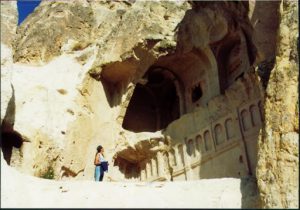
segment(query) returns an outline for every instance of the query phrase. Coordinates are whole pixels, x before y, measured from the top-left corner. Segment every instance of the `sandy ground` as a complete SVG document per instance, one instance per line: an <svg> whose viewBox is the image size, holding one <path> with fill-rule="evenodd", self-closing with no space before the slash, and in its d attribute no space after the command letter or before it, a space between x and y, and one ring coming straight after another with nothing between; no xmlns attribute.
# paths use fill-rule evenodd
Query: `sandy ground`
<svg viewBox="0 0 300 210"><path fill-rule="evenodd" d="M5 161L1 161L1 208L57 208L62 207L85 208L136 208L140 207L147 208L236 208L252 207L256 197L256 193L251 181L245 181L233 178L209 179L195 181L169 182L155 182L151 183L141 182L137 183L105 182L81 181L57 181L42 179L25 175L6 165Z"/></svg>

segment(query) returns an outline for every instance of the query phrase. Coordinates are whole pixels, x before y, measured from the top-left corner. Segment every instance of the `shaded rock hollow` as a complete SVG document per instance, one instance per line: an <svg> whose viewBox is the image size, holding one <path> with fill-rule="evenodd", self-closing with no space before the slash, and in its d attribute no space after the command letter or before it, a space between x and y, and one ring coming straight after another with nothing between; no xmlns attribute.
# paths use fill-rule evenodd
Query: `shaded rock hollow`
<svg viewBox="0 0 300 210"><path fill-rule="evenodd" d="M263 141L268 138L269 120L273 119L268 111L274 94L273 79L276 86L282 82L271 75L270 79L261 75L271 69L257 68L275 56L266 45L275 50L279 44L278 56L284 60L285 47L295 46L295 33L286 41L275 43L273 35L284 33L284 21L270 29L274 31L270 40L261 34L264 28L254 24L257 18L264 24L269 20L268 13L261 15L261 7L271 7L279 14L283 11L294 17L293 4L271 3L250 5L246 2L109 2L86 1L80 2L43 2L16 31L11 31L13 39L3 39L13 53L8 54L11 77L0 76L5 84L11 84L3 96L12 101L12 105L7 100L1 103L2 135L2 150L6 161L12 166L25 173L41 177L51 169L55 179L93 180L93 162L96 145L103 144L110 167L104 181L168 181L231 177L240 178L248 176L257 177L263 207L295 207L297 199L294 191L287 195L285 191L267 198L270 177L264 169L269 148ZM291 84L288 94L283 96L295 99L297 80ZM17 141L12 135L21 139L21 146L5 146L4 142ZM290 103L290 120L296 123L294 115L296 101ZM283 169L273 169L279 183L283 182L282 173ZM299 156L293 145L286 152L294 151L291 159ZM295 139L294 132L281 138ZM281 131L299 132L284 126ZM1 66L8 66L7 62L1 56ZM270 85L265 93L265 77ZM286 184L282 189L296 189ZM296 79L296 73L287 74ZM291 182L293 186L297 183L296 179ZM257 199L252 206L259 205ZM6 113L2 116L2 106ZM279 63L275 68L282 69ZM291 54L296 55L293 47Z"/></svg>

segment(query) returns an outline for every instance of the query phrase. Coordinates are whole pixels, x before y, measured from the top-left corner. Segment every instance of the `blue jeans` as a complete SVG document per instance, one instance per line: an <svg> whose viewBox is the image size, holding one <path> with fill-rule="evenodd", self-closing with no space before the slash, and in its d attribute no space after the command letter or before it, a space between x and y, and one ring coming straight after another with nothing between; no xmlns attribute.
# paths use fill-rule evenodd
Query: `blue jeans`
<svg viewBox="0 0 300 210"><path fill-rule="evenodd" d="M103 180L104 172L101 166L96 166L95 169L95 173L94 178L95 176L95 181L102 181Z"/></svg>

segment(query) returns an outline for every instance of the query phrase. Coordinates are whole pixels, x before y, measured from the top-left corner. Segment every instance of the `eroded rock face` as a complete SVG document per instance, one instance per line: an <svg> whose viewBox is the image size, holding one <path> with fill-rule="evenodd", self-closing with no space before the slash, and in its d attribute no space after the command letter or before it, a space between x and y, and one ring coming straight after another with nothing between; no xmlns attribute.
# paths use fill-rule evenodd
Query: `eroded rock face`
<svg viewBox="0 0 300 210"><path fill-rule="evenodd" d="M16 32L18 19L17 7L16 2L12 1L2 1L1 4L1 29L2 27L1 34L1 44L4 44L11 47L12 44L14 40Z"/></svg>
<svg viewBox="0 0 300 210"><path fill-rule="evenodd" d="M270 81L266 109L263 108L264 100L263 96L264 92L254 68L256 57L263 52L268 56L272 56L265 46L255 48L254 43L259 44L266 39L260 39L262 26L255 32L248 17L249 7L248 2L172 2L124 1L120 2L84 1L62 1L58 2L44 1L39 6L18 29L14 57L13 72L11 81L14 88L15 105L14 128L25 141L19 149L13 147L11 165L26 173L42 177L52 173L54 179L79 179L92 180L94 171L93 162L97 146L101 144L105 149L106 158L110 164L109 172L105 176L105 181L162 181L191 180L204 178L241 177L257 174L263 202L265 206L281 206L274 203L285 196L291 196L284 190L273 196L274 201L265 196L274 188L284 187L283 181L269 188L263 185L272 181L272 175L264 170L269 166L268 158L275 154L272 173L276 178L284 168L276 169L276 158L281 156L282 151L269 149L275 146L268 139L265 145L264 140L284 133L284 139L294 139L295 123L287 125L281 122L271 110L288 110L288 115L282 115L282 119L294 120L295 106L290 104L274 106L272 104L275 95L283 100L283 92L274 88L281 74L284 78L283 87L289 87L287 96L295 100L294 85L298 83L288 84L288 74L296 78L294 71L283 71L286 67L294 66L289 59L295 59L295 48L290 51L285 48L278 52L284 55ZM257 141L265 117L267 118L260 146L261 150L260 164L257 168ZM278 145L296 155L295 147L281 142L278 136ZM286 46L292 43L290 36L284 36L282 43ZM255 198L253 204L256 208L258 204ZM2 140L9 143L9 136ZM297 164L293 155L293 165ZM282 33L287 30L283 26ZM294 4L285 4L289 7Z"/></svg>
<svg viewBox="0 0 300 210"><path fill-rule="evenodd" d="M13 61L13 53L12 46L15 36L16 36L17 20L18 17L17 12L16 2L5 1L1 3L1 59L1 125L2 121L6 115L7 107L9 102L12 98L13 94L13 90L11 84L12 65Z"/></svg>
<svg viewBox="0 0 300 210"><path fill-rule="evenodd" d="M276 64L272 71L266 92L265 113L265 124L262 131L262 136L259 142L258 165L257 172L258 184L261 196L263 206L266 208L297 208L299 200L298 196L299 184L299 153L298 149L299 139L299 126L298 117L299 113L298 98L298 56L297 49L298 15L297 2L288 1L290 2L283 1L281 4L280 14L281 18L279 32L279 38L278 47L276 55Z"/></svg>
<svg viewBox="0 0 300 210"><path fill-rule="evenodd" d="M274 67L276 54L277 45L278 39L277 41L280 19L280 12L279 12L281 1L250 1L249 4L250 8L249 17L253 26L254 30L253 36L253 40L255 44L258 49L258 55L256 61L257 67L258 65L257 71L260 77L263 86L266 90L270 76L271 71Z"/></svg>
<svg viewBox="0 0 300 210"><path fill-rule="evenodd" d="M145 156L138 155L144 148L138 148L137 144L127 145L118 148L116 155L120 160L117 164L121 171L134 171L133 174L140 170L142 180L186 180L202 178L229 176L243 176L249 173L255 173L256 161L256 143L261 121L261 100L261 95L258 81L251 69L257 51L251 40L252 28L247 16L247 4L223 3L225 4L210 3L208 4L195 4L192 9L187 11L183 19L178 26L177 45L175 51L157 59L134 89L130 86L125 100L122 104L121 114L118 118L125 129L135 132L149 131L153 132L165 128L163 123L168 122L166 129L162 131L163 136L159 138L164 147L148 157L143 160L138 158ZM236 132L228 153L229 141L230 137L218 140L216 135L225 136L225 124L222 120L232 124ZM167 101L172 101L172 90L170 80L174 82L176 96L173 104L163 103L166 97L161 97L167 89L170 95ZM209 152L215 160L210 162L214 167L207 165L203 172L199 172L199 166L204 167ZM237 161L234 167L227 171L217 168L230 163ZM242 122L245 126L250 111L253 119L250 127L240 127ZM101 72L103 76L118 69L117 65ZM211 150L205 153L204 142L201 137L212 143L206 150ZM216 151L226 151L226 155L216 158ZM236 143L234 139L244 139L246 145ZM238 8L242 9L240 13L234 11ZM197 158L189 157L196 153ZM232 21L238 16L238 21ZM222 162L227 159L229 163ZM122 63L117 63L120 68ZM171 141L168 145L168 137ZM221 95L224 91L226 96ZM168 106L168 110L163 109ZM218 144L221 146L212 146Z"/></svg>
<svg viewBox="0 0 300 210"><path fill-rule="evenodd" d="M61 54L61 47L70 40L75 40L79 43L71 48L75 51L84 48L88 45L91 39L91 31L94 24L94 18L92 9L86 1L83 1L79 3L74 1L68 2L51 2L43 1L39 7L24 21L18 29L16 45L15 47L16 51L14 55L14 60L16 61L41 63L46 62Z"/></svg>
<svg viewBox="0 0 300 210"><path fill-rule="evenodd" d="M102 144L107 152L107 159L111 162L116 142L120 137L121 125L112 120L118 117L120 109L120 100L124 92L123 88L136 77L140 78L156 58L167 53L170 46L174 49L176 44L175 31L176 25L182 18L185 12L190 6L186 3L175 3L165 2L161 4L146 2L127 3L121 2L43 2L18 29L18 35L15 46L15 67L16 71L13 75L13 82L15 86L17 115L13 126L29 141L22 146L20 153L22 161L10 164L30 174L41 176L50 168L54 168L55 178L80 177L86 179L93 179L93 162L95 149L98 144ZM115 88L110 94L109 85L121 82L121 89ZM96 80L99 76L108 82L107 86ZM24 78L31 78L29 85ZM127 27L129 21L133 28ZM114 175L114 168L110 171ZM134 142L139 141L134 137ZM114 71L119 67L119 71Z"/></svg>
<svg viewBox="0 0 300 210"><path fill-rule="evenodd" d="M269 1L250 1L249 4L250 7L249 18L251 22L254 29L253 35L253 39L256 46L258 48L259 54L257 61L257 63L272 58L276 55L277 42L277 38L280 20L280 6L281 2L279 1L267 2Z"/></svg>
<svg viewBox="0 0 300 210"><path fill-rule="evenodd" d="M19 157L15 154L18 153L18 149L13 152L13 148L21 148L20 147L23 140L20 134L14 130L15 111L15 94L14 87L12 82L13 68L13 50L12 45L16 36L17 20L18 16L17 11L17 6L15 1L5 1L1 3L1 66L1 145L2 151L5 151L5 155L4 157L6 161L10 161L10 159L17 159L19 162ZM5 142L2 140L4 137L10 140Z"/></svg>
<svg viewBox="0 0 300 210"><path fill-rule="evenodd" d="M192 113L201 110L197 116L203 115L211 122L225 116L225 110L233 110L251 100L257 100L260 96L259 89L251 89L255 79L250 71L255 57L255 48L251 40L252 30L251 25L247 17L248 5L244 3L194 3L191 8L187 2L137 2L133 3L123 2L95 2L43 2L18 30L18 36L15 46L16 70L13 79L16 91L16 108L18 112L14 123L16 128L31 143L25 143L21 150L23 160L19 166L22 170L38 175L48 168L55 168L56 178L92 176L93 168L92 161L97 144L102 144L107 150L107 157L111 162L115 158L125 160L125 165L136 164L137 172L142 167L139 162L154 158L151 170L160 170L162 177L170 179L169 159L165 152L172 150L170 142L177 143L188 136L189 132L197 132L199 128L194 127L191 120ZM110 173L112 179L121 179L127 172L126 166L116 163ZM176 126L186 123L192 127L183 131L181 135L176 135ZM157 138L150 133L164 129L175 120L179 121L164 133L159 133ZM236 93L238 84L244 89L243 95ZM219 95L225 92L230 86L233 90L227 92L228 97L224 98ZM235 172L241 174L247 173L250 166ZM248 158L240 144L241 157ZM24 63L39 64L39 67L25 66ZM160 161L164 166L154 166L155 161ZM144 140L153 142L149 144L138 144ZM23 78L31 78L31 83L27 84ZM139 132L151 132L140 135ZM206 116L205 110L210 110ZM38 116L31 120L33 115ZM131 22L131 27L126 26ZM119 169L125 167L125 171Z"/></svg>

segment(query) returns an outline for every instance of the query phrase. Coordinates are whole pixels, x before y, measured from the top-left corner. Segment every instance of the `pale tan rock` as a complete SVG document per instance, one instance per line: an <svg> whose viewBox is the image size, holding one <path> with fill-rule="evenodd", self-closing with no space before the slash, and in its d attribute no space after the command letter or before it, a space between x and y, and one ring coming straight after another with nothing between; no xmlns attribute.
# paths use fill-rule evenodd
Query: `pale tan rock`
<svg viewBox="0 0 300 210"><path fill-rule="evenodd" d="M17 39L15 47L16 51L14 55L14 60L17 61L28 62L42 64L61 54L60 51L64 44L67 43L68 39L72 39L77 40L79 44L73 46L74 51L80 50L86 48L90 42L91 30L94 23L93 12L91 8L87 5L88 3L84 1L80 3L73 1L68 1L50 2L44 1L35 10L19 27L17 33Z"/></svg>
<svg viewBox="0 0 300 210"><path fill-rule="evenodd" d="M253 67L257 58L255 43L259 45L267 40L263 26L268 24L270 11L261 18L266 22L254 29L248 17L249 9L253 18L262 15L260 4L255 4L257 10L251 10L247 2L192 2L178 1L172 2L126 1L61 1L57 2L43 1L18 29L18 35L14 47L14 62L10 81L14 87L15 115L10 114L7 119L13 119L14 132L21 134L23 143L20 149L13 147L10 165L25 173L39 177L50 175L57 180L93 180L96 147L101 144L105 151L105 156L110 165L108 173L104 177L104 182L174 181L166 191L179 191L174 207L229 207L258 208L258 201L255 177L256 173L264 207L295 207L296 184L297 144L298 121L295 117L296 81L295 63L291 64L289 55L295 58L295 49L288 50L293 43L296 29L288 36L288 26L281 26L281 48L276 69L271 77L264 109L262 104L264 91ZM32 183L49 184L49 198L60 195L52 192L59 182L71 187L63 188L64 193L70 189L70 200L78 197L78 189L69 182L42 181L31 177ZM263 136L266 140L259 143L261 153L257 156L257 141L263 122L263 118L267 118ZM258 47L258 53L272 54L273 42ZM121 184L103 183L105 188L114 188L112 194L120 193ZM162 199L158 206L167 205L175 197L166 193L168 197ZM195 200L208 195L207 187L213 195L199 205ZM194 181L198 179L236 177L234 183L223 179ZM189 205L180 202L182 193L191 199ZM16 186L10 180L4 191L9 193ZM78 186L84 183L91 186L90 192L99 187L93 183L78 181ZM138 196L145 197L157 192L147 189ZM12 206L12 197L5 196L6 206ZM28 206L41 207L34 198ZM139 87L147 89L146 93L138 95ZM250 174L254 176L249 180L240 179ZM201 195L192 196L201 189L205 189ZM215 187L211 183L221 181L221 185ZM59 201L60 206L71 206L67 203ZM150 109L137 112L142 106ZM130 202L129 208L136 202L136 198ZM91 204L80 202L83 208ZM159 85L157 90L150 85L156 86L155 80ZM137 193L138 189L134 186L131 191ZM12 177L18 178L18 173L12 173ZM46 202L47 207L52 203L51 199ZM162 76L164 86L159 83ZM257 158L261 162L256 168ZM141 101L147 102L139 107ZM12 169L5 166L5 171ZM174 100L170 106L167 102ZM270 140L275 138L275 144ZM22 199L18 204L24 204ZM283 83L276 82L282 79Z"/></svg>
<svg viewBox="0 0 300 210"><path fill-rule="evenodd" d="M280 2L282 1L249 1L249 4L251 12L249 12L249 17L254 28L253 40L255 44L258 49L259 56L256 63L266 60L274 58L276 54L277 40L278 31L280 18L279 12Z"/></svg>
<svg viewBox="0 0 300 210"><path fill-rule="evenodd" d="M17 115L14 124L15 129L30 142L25 142L21 150L23 161L19 164L12 164L29 173L39 176L49 168L54 168L56 179L72 178L92 179L94 170L93 161L96 146L102 144L107 152L107 158L113 166L115 156L134 162L149 158L146 154L169 151L172 144L165 142L163 134L154 135L147 133L141 135L126 131L121 126L136 84L143 81L142 77L151 65L162 66L173 70L181 77L186 92L182 94L182 100L190 100L187 95L191 94L191 89L201 80L205 91L201 100L196 105L189 102L181 105L180 112L181 118L167 129L164 135L171 137L176 142L195 132L205 124L205 120L216 120L225 116L228 111L258 97L260 93L256 87L255 79L250 72L246 74L245 79L234 82L243 71L248 71L255 55L255 49L248 55L247 45L252 46L252 42L244 37L251 37L251 25L245 16L247 9L240 3L241 12L237 12L233 3L223 4L228 10L215 3L204 5L200 13L197 8L202 4L193 5L193 9L185 2L136 2L132 4L111 2L43 2L18 29L18 38L15 45L15 70L12 81L15 86ZM223 67L222 72L228 71L233 65L235 69L228 80L220 86L218 76L218 68ZM221 53L233 39L237 54L229 53L230 62L226 62ZM119 174L118 167L113 167L108 174L113 179L123 179ZM246 33L234 28L231 20L235 15L241 18L238 24ZM155 143L145 147L139 143L147 139ZM31 83L27 84L25 78L31 78ZM209 49L211 44L215 43L214 50ZM226 93L226 97L220 95L220 90ZM191 43L187 37L193 37ZM155 145L160 141L164 145ZM167 170L164 174L169 177ZM219 44L215 44L224 38ZM224 90L230 86L230 90ZM130 23L132 27L126 26Z"/></svg>
<svg viewBox="0 0 300 210"><path fill-rule="evenodd" d="M5 208L11 208L21 206L27 208L43 208L47 207L60 208L72 207L77 208L147 208L219 208L247 208L253 205L253 199L256 200L256 189L254 181L246 178L242 179L229 178L200 180L188 182L176 182L152 183L142 182L138 183L118 182L107 182L97 183L90 181L59 181L47 180L29 176L20 173L14 169L7 166L4 161L1 161L1 177L5 177L5 182L2 183L1 192L1 206ZM19 199L14 199L16 195ZM141 202L136 203L137 199Z"/></svg>
<svg viewBox="0 0 300 210"><path fill-rule="evenodd" d="M13 88L11 84L11 77L13 69L12 70L13 56L13 51L12 46L15 36L16 38L17 18L18 18L16 2L12 1L2 1L1 4L1 124L6 115L9 119L7 112L7 107L9 103L13 104Z"/></svg>
<svg viewBox="0 0 300 210"><path fill-rule="evenodd" d="M21 164L16 164L12 160L12 165L27 173L40 176L49 168L54 168L56 179L74 177L86 179L93 179L93 162L96 146L101 143L107 151L107 159L111 161L115 154L114 149L119 133L122 129L119 124L110 120L118 117L120 106L112 109L109 98L105 93L103 85L98 81L90 77L89 71L97 75L101 72L94 72L95 66L113 62L111 68L121 62L121 68L127 69L122 62L128 60L129 67L139 68L144 65L144 71L154 62L155 58L165 53L164 45L171 43L175 46L174 28L189 7L187 3L175 3L165 2L161 4L146 2L135 2L132 6L123 3L103 2L42 2L18 29L18 36L15 46L15 52L14 57L16 62L12 79L15 86L17 116L13 127L29 141L24 143L21 150L22 159ZM153 39L165 41L155 50L151 51L144 46ZM126 45L115 46L119 37L124 37ZM126 141L133 145L141 139L128 137ZM127 28L127 22L131 22L132 26L140 29L140 35L136 33L136 28ZM134 72L136 77L141 76L142 72ZM121 73L132 80L132 75ZM30 78L31 82L27 84L25 78ZM115 50L108 53L107 48ZM147 61L149 55L153 57ZM117 76L118 72L111 72ZM131 59L137 62L132 64ZM159 16L156 12L162 12ZM107 71L111 71L107 66ZM121 75L121 79L126 81Z"/></svg>
<svg viewBox="0 0 300 210"><path fill-rule="evenodd" d="M17 5L15 1L1 1L1 44L4 44L11 47L15 37L18 19Z"/></svg>
<svg viewBox="0 0 300 210"><path fill-rule="evenodd" d="M265 114L265 125L262 131L262 135L259 142L258 165L257 171L258 185L262 202L263 208L298 208L299 200L298 194L299 186L299 152L298 148L299 140L299 135L298 100L298 66L297 68L298 58L297 50L298 14L297 3L293 1L281 1L280 14L281 18L280 22L278 42L277 44L278 48L276 54L276 63L274 68L271 72L269 83L266 91Z"/></svg>

